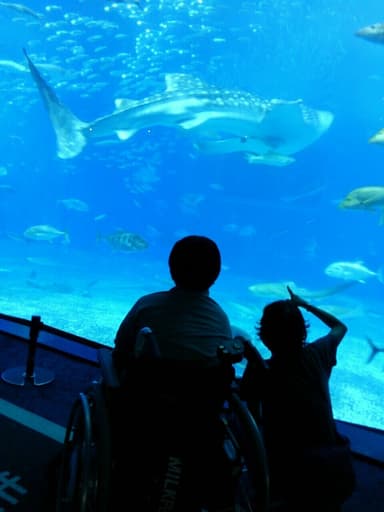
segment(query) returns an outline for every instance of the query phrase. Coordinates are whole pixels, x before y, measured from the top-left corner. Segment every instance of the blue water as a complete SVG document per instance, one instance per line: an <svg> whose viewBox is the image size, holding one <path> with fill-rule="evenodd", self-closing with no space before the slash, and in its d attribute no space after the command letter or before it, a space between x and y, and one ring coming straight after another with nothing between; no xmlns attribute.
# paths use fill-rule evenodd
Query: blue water
<svg viewBox="0 0 384 512"><path fill-rule="evenodd" d="M232 322L254 335L254 327L265 303L275 299L276 295L255 295L248 289L252 284L293 282L310 291L324 290L341 282L323 273L330 262L362 260L374 272L384 264L384 228L379 225L380 212L339 210L338 203L352 188L384 184L383 170L384 148L368 144L368 139L384 125L384 47L359 39L353 33L363 26L383 20L380 1L336 0L196 1L142 0L142 9L133 3L114 3L107 0L64 0L55 4L31 0L26 5L43 16L41 20L5 7L0 8L1 43L0 60L1 112L0 207L0 311L24 317L41 314L43 322L111 346L117 328L127 310L141 294L171 287L165 259L176 238L195 232L213 237L222 250L224 269L211 293L228 312ZM198 152L186 132L158 126L138 133L128 141L104 146L92 141L78 157L66 160L57 157L54 131L29 73L1 62L10 61L24 66L23 46L36 64L57 64L57 70L39 68L62 102L86 122L113 111L115 97L141 98L164 90L164 73L177 72L189 73L217 87L251 92L265 98L302 99L309 107L331 111L335 117L333 124L318 140L293 156L296 162L284 167L249 164L240 153L207 156ZM383 428L384 352L378 353L371 363L365 364L370 352L367 337L384 348L382 299L384 286L375 276L365 283L315 302L340 316L349 327L331 383L335 414L342 419ZM140 234L150 244L147 250L126 254L114 250L103 238L118 229ZM47 224L69 233L70 244L30 241L22 235L29 226ZM88 213L65 208L61 200L74 197L88 203ZM310 317L312 339L326 331Z"/></svg>

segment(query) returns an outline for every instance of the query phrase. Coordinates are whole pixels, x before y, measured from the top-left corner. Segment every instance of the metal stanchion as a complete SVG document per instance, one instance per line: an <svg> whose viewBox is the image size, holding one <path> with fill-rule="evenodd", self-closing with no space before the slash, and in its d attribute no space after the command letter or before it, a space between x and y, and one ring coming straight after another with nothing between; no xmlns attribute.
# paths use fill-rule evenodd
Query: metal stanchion
<svg viewBox="0 0 384 512"><path fill-rule="evenodd" d="M54 379L54 373L50 370L43 368L35 367L35 356L36 352L38 335L41 327L41 316L32 316L29 337L29 341L27 359L25 367L17 367L6 370L2 373L1 378L6 382L14 385L23 386L27 384L31 384L35 386L41 386L51 383Z"/></svg>

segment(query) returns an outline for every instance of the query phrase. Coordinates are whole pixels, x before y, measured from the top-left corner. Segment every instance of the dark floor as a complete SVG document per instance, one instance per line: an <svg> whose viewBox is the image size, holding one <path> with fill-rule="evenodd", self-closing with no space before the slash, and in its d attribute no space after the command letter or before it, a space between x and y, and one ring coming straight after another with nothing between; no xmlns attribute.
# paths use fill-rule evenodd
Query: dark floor
<svg viewBox="0 0 384 512"><path fill-rule="evenodd" d="M357 488L352 496L343 507L343 512L384 512L384 467L367 464L368 463L355 459L355 466L357 478Z"/></svg>
<svg viewBox="0 0 384 512"><path fill-rule="evenodd" d="M38 500L42 498L42 489L47 486L47 469L61 445L53 440L20 425L16 425L8 418L0 413L0 512L44 511L42 504L38 505ZM36 387L30 384L21 387L8 384L0 380L0 399L33 413L64 427L67 422L71 407L79 392L84 390L90 382L100 375L96 366L44 348L39 346L36 355L36 368L49 368L55 375L55 380L46 386ZM339 422L340 430L351 439L352 449L356 452L355 463L357 478L357 490L344 506L343 512L384 512L384 432L377 431ZM0 333L0 373L9 368L25 365L27 353L27 343ZM7 484L10 490L7 495Z"/></svg>
<svg viewBox="0 0 384 512"><path fill-rule="evenodd" d="M27 382L25 386L16 386L6 383L0 378L0 397L46 418L65 427L67 422L70 409L79 392L85 390L91 381L99 377L99 371L97 367L50 350L39 348L36 353L35 364L35 369L44 368L53 371L55 378L53 382L45 386L37 387ZM27 343L9 337L0 333L0 373L12 367L25 366L27 357Z"/></svg>

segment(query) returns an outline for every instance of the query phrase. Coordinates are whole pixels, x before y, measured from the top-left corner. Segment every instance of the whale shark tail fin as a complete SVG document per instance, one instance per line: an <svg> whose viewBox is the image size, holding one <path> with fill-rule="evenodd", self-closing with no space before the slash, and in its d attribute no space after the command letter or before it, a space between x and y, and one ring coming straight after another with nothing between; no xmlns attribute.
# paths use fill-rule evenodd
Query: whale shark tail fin
<svg viewBox="0 0 384 512"><path fill-rule="evenodd" d="M65 159L72 158L80 154L87 142L86 138L84 134L84 129L89 125L78 118L65 106L60 101L54 91L44 79L36 67L23 47L23 52L27 61L30 72L43 100L46 109L55 132L57 145L57 154L59 158Z"/></svg>

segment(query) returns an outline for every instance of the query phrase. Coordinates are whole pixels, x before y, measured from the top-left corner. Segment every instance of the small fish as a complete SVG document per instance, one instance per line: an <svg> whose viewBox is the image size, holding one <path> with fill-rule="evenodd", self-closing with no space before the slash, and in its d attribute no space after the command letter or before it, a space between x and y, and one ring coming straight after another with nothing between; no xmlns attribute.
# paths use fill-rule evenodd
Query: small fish
<svg viewBox="0 0 384 512"><path fill-rule="evenodd" d="M15 192L15 191L14 187L8 184L0 184L0 193L4 193Z"/></svg>
<svg viewBox="0 0 384 512"><path fill-rule="evenodd" d="M320 186L313 188L309 188L302 192L297 194L287 195L281 197L280 199L285 202L289 203L307 199L316 196L322 192L326 189L326 185L320 185Z"/></svg>
<svg viewBox="0 0 384 512"><path fill-rule="evenodd" d="M1 59L0 62L0 67L8 68L16 71L23 72L28 72L28 68L27 67L12 60L7 60Z"/></svg>
<svg viewBox="0 0 384 512"><path fill-rule="evenodd" d="M33 225L26 229L23 234L25 238L34 240L39 241L47 241L51 242L56 239L60 239L66 244L70 242L68 233L59 230L52 226L48 225Z"/></svg>
<svg viewBox="0 0 384 512"><path fill-rule="evenodd" d="M27 286L37 289L56 293L73 294L75 290L71 285L65 282L53 282L41 281L37 279L35 275L31 275L26 281Z"/></svg>
<svg viewBox="0 0 384 512"><path fill-rule="evenodd" d="M275 153L269 153L261 155L250 153L245 156L249 164L259 164L275 166L286 166L294 162L296 158L286 155L282 155Z"/></svg>
<svg viewBox="0 0 384 512"><path fill-rule="evenodd" d="M109 235L104 236L100 236L97 238L106 240L114 249L127 252L131 252L143 250L148 248L148 242L139 235L134 233L121 230L119 230Z"/></svg>
<svg viewBox="0 0 384 512"><path fill-rule="evenodd" d="M29 69L28 67L15 61L11 60L0 59L0 67L6 69L23 73L28 73ZM52 73L58 73L64 75L68 73L68 71L58 65L44 62L40 62L42 63L38 63L39 68L47 71Z"/></svg>
<svg viewBox="0 0 384 512"><path fill-rule="evenodd" d="M361 261L338 261L330 264L325 268L324 273L329 276L334 278L341 279L348 281L356 281L360 283L366 283L367 280L371 278L376 277L382 282L384 282L383 274L381 268L379 271L375 272L371 270Z"/></svg>
<svg viewBox="0 0 384 512"><path fill-rule="evenodd" d="M85 288L81 291L81 295L84 296L90 296L90 291L95 285L99 283L99 279L94 279L85 284Z"/></svg>
<svg viewBox="0 0 384 512"><path fill-rule="evenodd" d="M58 200L57 203L63 205L66 209L79 211L82 212L88 212L89 210L89 205L85 202L79 199L73 198L70 198L66 199Z"/></svg>
<svg viewBox="0 0 384 512"><path fill-rule="evenodd" d="M94 220L96 222L98 222L107 218L107 214L100 214L96 216L95 215Z"/></svg>
<svg viewBox="0 0 384 512"><path fill-rule="evenodd" d="M22 4L17 3L1 2L0 3L0 7L3 7L11 9L21 13L24 14L31 16L39 20L43 18L43 15L38 13L34 11L28 7Z"/></svg>
<svg viewBox="0 0 384 512"><path fill-rule="evenodd" d="M366 361L366 364L369 364L379 352L384 352L384 347L379 347L374 343L370 337L366 336L366 339L370 345L371 351Z"/></svg>
<svg viewBox="0 0 384 512"><path fill-rule="evenodd" d="M365 186L353 190L346 195L339 204L339 208L344 209L353 209L371 211L381 210L380 225L384 224L384 186Z"/></svg>
<svg viewBox="0 0 384 512"><path fill-rule="evenodd" d="M113 0L113 3L121 3L135 5L142 10L144 9L143 4L143 0Z"/></svg>
<svg viewBox="0 0 384 512"><path fill-rule="evenodd" d="M380 44L384 44L384 23L375 23L361 28L356 31L355 35L368 41Z"/></svg>
<svg viewBox="0 0 384 512"><path fill-rule="evenodd" d="M52 267L57 266L57 262L54 260L48 258L42 257L37 257L29 256L25 258L28 262L36 265L43 266Z"/></svg>
<svg viewBox="0 0 384 512"><path fill-rule="evenodd" d="M346 197L342 200L340 204L340 208L351 209L358 209L373 210L378 207L384 207L384 186L366 186L364 187L357 188L348 193Z"/></svg>
<svg viewBox="0 0 384 512"><path fill-rule="evenodd" d="M98 279L95 279L85 284L85 286L76 290L72 285L67 282L51 281L45 281L40 279L36 271L31 271L26 281L27 286L33 288L50 292L68 294L78 294L83 297L91 297L91 289L98 283Z"/></svg>

